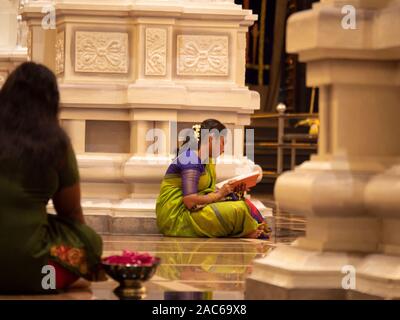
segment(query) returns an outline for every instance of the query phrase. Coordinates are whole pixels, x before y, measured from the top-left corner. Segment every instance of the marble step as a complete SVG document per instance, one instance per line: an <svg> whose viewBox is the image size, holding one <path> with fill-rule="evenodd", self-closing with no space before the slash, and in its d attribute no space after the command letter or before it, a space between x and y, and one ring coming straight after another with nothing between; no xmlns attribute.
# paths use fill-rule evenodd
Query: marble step
<svg viewBox="0 0 400 320"><path fill-rule="evenodd" d="M156 221L155 204L155 199L126 199L121 201L103 200L88 200L86 199L82 201L82 206L85 217L86 223L94 229L98 233L104 235L155 235L159 234ZM272 209L264 206L261 202L253 198L254 203L266 219L269 226L274 230L275 226L275 222ZM51 204L48 207L48 212L54 213L54 209Z"/></svg>
<svg viewBox="0 0 400 320"><path fill-rule="evenodd" d="M156 217L146 216L118 216L96 215L91 214L85 216L86 223L94 229L97 233L104 235L155 235L160 234L157 227L156 221ZM270 227L274 230L274 217L266 217L267 222Z"/></svg>
<svg viewBox="0 0 400 320"><path fill-rule="evenodd" d="M87 224L100 234L105 235L155 235L160 234L157 227L155 214L152 216L141 216L137 215L127 216L111 216L107 215L85 214L85 219Z"/></svg>

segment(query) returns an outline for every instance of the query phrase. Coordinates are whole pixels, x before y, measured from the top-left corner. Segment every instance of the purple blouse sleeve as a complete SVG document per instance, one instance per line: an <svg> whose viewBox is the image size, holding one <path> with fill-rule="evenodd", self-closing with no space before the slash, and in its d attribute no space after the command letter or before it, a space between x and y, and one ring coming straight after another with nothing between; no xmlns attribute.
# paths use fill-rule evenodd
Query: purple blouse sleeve
<svg viewBox="0 0 400 320"><path fill-rule="evenodd" d="M183 196L191 195L192 194L196 194L198 191L198 183L200 178L201 172L200 170L193 168L189 169L186 169L182 170L181 175L182 184Z"/></svg>

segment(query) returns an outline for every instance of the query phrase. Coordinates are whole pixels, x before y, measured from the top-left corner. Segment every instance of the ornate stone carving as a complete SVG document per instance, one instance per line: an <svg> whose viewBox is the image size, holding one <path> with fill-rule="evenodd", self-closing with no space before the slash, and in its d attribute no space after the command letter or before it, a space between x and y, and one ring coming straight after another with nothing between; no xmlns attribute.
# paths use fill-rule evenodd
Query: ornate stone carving
<svg viewBox="0 0 400 320"><path fill-rule="evenodd" d="M65 33L64 31L63 31L57 33L56 37L55 48L55 72L56 74L60 74L64 72L65 49L64 45Z"/></svg>
<svg viewBox="0 0 400 320"><path fill-rule="evenodd" d="M80 72L118 73L128 73L128 33L114 32L102 32L76 31L75 36L75 71Z"/></svg>
<svg viewBox="0 0 400 320"><path fill-rule="evenodd" d="M227 76L229 71L229 41L228 36L196 35L178 35L177 40L177 75L212 76Z"/></svg>
<svg viewBox="0 0 400 320"><path fill-rule="evenodd" d="M167 49L167 30L162 28L146 28L145 33L145 46L146 54L145 71L145 75L166 75Z"/></svg>

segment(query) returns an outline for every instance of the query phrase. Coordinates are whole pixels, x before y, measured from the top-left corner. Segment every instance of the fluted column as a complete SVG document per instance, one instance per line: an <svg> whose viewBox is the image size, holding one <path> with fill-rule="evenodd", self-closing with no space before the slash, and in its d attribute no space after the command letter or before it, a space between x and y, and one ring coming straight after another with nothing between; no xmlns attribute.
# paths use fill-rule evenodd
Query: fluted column
<svg viewBox="0 0 400 320"><path fill-rule="evenodd" d="M321 131L318 155L294 170L284 174L277 181L275 195L280 210L307 216L307 229L305 238L299 239L289 247L278 248L265 258L256 262L254 273L248 281L248 297L254 297L254 287L268 288L268 298L345 298L370 296L388 298L400 298L399 270L396 266L400 265L399 235L400 207L399 193L400 177L400 128L399 124L400 114L400 43L398 35L400 28L400 1L360 1L323 0L310 10L293 15L288 21L287 50L292 53L298 53L301 60L307 63L307 85L320 88L320 109ZM344 285L349 268L354 271L354 285L348 286Z"/></svg>

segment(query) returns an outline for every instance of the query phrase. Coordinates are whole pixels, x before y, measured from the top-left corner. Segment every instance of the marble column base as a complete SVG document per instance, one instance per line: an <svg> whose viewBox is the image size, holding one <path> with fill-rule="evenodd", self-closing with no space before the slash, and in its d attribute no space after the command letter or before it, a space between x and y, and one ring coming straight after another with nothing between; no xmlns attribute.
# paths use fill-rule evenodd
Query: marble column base
<svg viewBox="0 0 400 320"><path fill-rule="evenodd" d="M246 288L245 299L346 299L348 290L343 289L342 282L347 273L342 273L343 266L354 266L356 269L362 260L362 255L337 252L321 252L301 249L294 246L279 246L264 258L255 261L252 273L246 281Z"/></svg>
<svg viewBox="0 0 400 320"><path fill-rule="evenodd" d="M297 299L326 300L345 299L353 300L366 299L400 299L400 256L393 256L381 254L364 255L339 252L321 252L301 249L294 246L282 247L277 248L266 257L255 261L253 272L246 281L245 299L270 299L274 300ZM347 274L342 268L346 266L353 266L355 271L355 287L347 289L342 286L342 282Z"/></svg>
<svg viewBox="0 0 400 320"><path fill-rule="evenodd" d="M357 269L357 284L356 289L360 294L379 297L385 299L400 300L400 256L395 256L383 254L372 254L365 257Z"/></svg>
<svg viewBox="0 0 400 320"><path fill-rule="evenodd" d="M250 278L246 279L245 300L342 300L346 299L346 293L344 290L336 289L312 289L290 288L286 288L277 286L257 280Z"/></svg>

